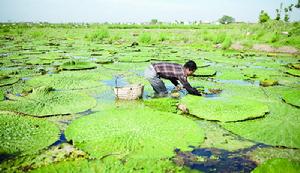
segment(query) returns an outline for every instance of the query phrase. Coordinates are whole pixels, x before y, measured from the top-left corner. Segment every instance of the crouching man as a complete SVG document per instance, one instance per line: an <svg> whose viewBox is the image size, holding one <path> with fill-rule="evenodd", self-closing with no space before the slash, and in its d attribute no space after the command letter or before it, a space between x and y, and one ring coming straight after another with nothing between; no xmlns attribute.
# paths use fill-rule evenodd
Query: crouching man
<svg viewBox="0 0 300 173"><path fill-rule="evenodd" d="M192 87L187 80L187 77L191 75L196 71L197 67L196 63L194 61L190 60L191 61L186 62L183 66L179 64L173 63L165 63L167 62L155 63L151 64L145 71L145 78L149 81L155 92L155 95L162 97L166 96L168 93L165 85L161 78L169 80L174 84L176 88L181 88L178 82L179 80L183 87L187 90L189 94L196 95L201 95L198 91L198 90Z"/></svg>

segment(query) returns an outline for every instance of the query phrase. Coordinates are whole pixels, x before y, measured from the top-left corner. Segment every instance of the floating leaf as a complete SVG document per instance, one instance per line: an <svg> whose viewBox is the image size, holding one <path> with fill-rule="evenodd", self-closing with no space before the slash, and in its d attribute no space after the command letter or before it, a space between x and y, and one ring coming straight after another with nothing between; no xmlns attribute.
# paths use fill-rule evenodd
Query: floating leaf
<svg viewBox="0 0 300 173"><path fill-rule="evenodd" d="M55 142L58 138L59 130L56 125L45 120L31 117L25 117L20 115L0 113L0 137L1 135L0 141L1 145L0 146L0 154L14 154L12 155L19 154L30 153L35 152L44 148L50 145Z"/></svg>
<svg viewBox="0 0 300 173"><path fill-rule="evenodd" d="M271 145L278 146L283 146L295 148L300 148L300 119L299 114L300 116L300 110L299 110L288 105L283 103L273 102L269 104L270 110L270 114L265 117L266 118L254 120L242 122L230 123L222 123L222 126L228 130L245 138Z"/></svg>
<svg viewBox="0 0 300 173"><path fill-rule="evenodd" d="M170 98L158 98L154 99L149 99L144 101L145 105L151 108L156 110L168 112L175 113L177 112L177 108L176 104L178 103L178 100Z"/></svg>
<svg viewBox="0 0 300 173"><path fill-rule="evenodd" d="M261 165L259 165L255 170L254 168L253 173L279 173L283 172L292 173L298 173L300 169L300 162L290 161L287 159L279 158L275 158L277 159L272 159L265 162Z"/></svg>
<svg viewBox="0 0 300 173"><path fill-rule="evenodd" d="M290 104L296 106L300 107L300 89L296 90L289 90L283 93L283 99L285 102Z"/></svg>
<svg viewBox="0 0 300 173"><path fill-rule="evenodd" d="M134 109L124 109L107 111L106 113L98 113L85 117L83 117L72 122L66 130L65 133L68 140L72 140L75 145L95 157L100 158L109 155L117 155L121 157L140 158L154 158L169 157L173 155L174 149L179 148L184 150L191 146L200 145L203 141L203 131L196 123L191 120L176 114L157 111L147 108L138 108ZM85 130L81 130L83 126Z"/></svg>
<svg viewBox="0 0 300 173"><path fill-rule="evenodd" d="M237 97L212 99L189 95L182 98L181 103L186 105L192 115L209 120L216 120L224 122L244 120L263 116L268 110L268 106L260 102L248 99Z"/></svg>
<svg viewBox="0 0 300 173"><path fill-rule="evenodd" d="M0 88L2 86L11 85L19 81L19 78L15 77L7 76L0 76Z"/></svg>
<svg viewBox="0 0 300 173"><path fill-rule="evenodd" d="M97 67L96 64L90 62L76 61L70 61L63 63L60 67L61 69L66 70L78 70L93 69Z"/></svg>
<svg viewBox="0 0 300 173"><path fill-rule="evenodd" d="M36 89L31 93L24 97L17 97L16 96L17 100L7 100L0 103L0 110L12 111L30 115L39 116L43 116L63 114L67 114L81 112L91 108L96 105L96 100L90 96L80 93L76 93L72 92L72 93L58 91L54 91L52 88L46 87L41 87Z"/></svg>

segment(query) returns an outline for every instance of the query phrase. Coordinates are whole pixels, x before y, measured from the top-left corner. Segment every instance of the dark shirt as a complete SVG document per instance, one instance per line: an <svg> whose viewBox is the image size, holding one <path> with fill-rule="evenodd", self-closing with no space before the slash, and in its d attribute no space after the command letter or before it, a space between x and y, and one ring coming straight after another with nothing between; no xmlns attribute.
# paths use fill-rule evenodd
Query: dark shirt
<svg viewBox="0 0 300 173"><path fill-rule="evenodd" d="M188 92L189 93L195 95L201 95L198 91L198 90L192 87L187 80L187 76L184 72L183 66L179 64L173 63L168 63L162 62L164 63L154 63L152 64L158 76L162 78L170 80L176 87L178 84L178 79L183 86Z"/></svg>

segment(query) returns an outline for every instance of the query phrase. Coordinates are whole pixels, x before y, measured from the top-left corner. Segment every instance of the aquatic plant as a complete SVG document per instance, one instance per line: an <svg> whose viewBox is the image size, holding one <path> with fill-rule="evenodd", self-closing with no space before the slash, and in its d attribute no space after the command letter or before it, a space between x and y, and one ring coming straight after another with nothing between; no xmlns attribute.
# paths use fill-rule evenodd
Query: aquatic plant
<svg viewBox="0 0 300 173"><path fill-rule="evenodd" d="M107 158L103 160L84 160L66 161L43 167L37 169L32 171L32 173L43 173L48 172L50 173L55 172L59 173L70 172L76 173L83 172L92 172L96 173L109 172L122 172L126 173L133 172L156 172L160 173L171 172L184 172L182 168L178 167L173 163L169 160L165 159L157 160L159 159L132 159L124 161L114 158Z"/></svg>
<svg viewBox="0 0 300 173"><path fill-rule="evenodd" d="M96 105L96 100L93 98L81 93L76 93L74 92L70 93L66 92L56 91L52 88L48 87L42 87L34 89L31 93L26 96L22 97L15 97L14 100L7 100L0 103L0 110L11 111L30 115L37 116L47 116L52 115L67 114L81 112L91 108Z"/></svg>
<svg viewBox="0 0 300 173"><path fill-rule="evenodd" d="M83 89L99 87L103 86L104 85L99 82L99 80L109 79L111 77L110 74L99 73L93 72L83 72L79 71L81 72L65 72L57 74L46 75L37 77L35 77L27 81L26 80L26 84L33 87L46 86L52 87L56 89L68 89L72 90L77 89Z"/></svg>
<svg viewBox="0 0 300 173"><path fill-rule="evenodd" d="M149 108L132 108L130 109L108 110L104 113L100 112L89 116L83 117L72 122L66 130L65 134L68 140L72 140L74 145L90 154L93 157L102 158L111 155L115 155L121 158L157 159L165 157L171 157L173 154L173 150L177 148L184 150L188 149L188 146L193 146L201 144L203 141L203 131L196 123L191 120L176 114L157 111ZM81 130L81 127L85 127L85 130Z"/></svg>
<svg viewBox="0 0 300 173"><path fill-rule="evenodd" d="M272 159L265 162L263 164L258 166L258 167L253 170L253 173L264 173L269 172L267 173L283 172L294 173L298 173L300 169L300 162L291 161L287 159L279 158L275 158L277 159Z"/></svg>
<svg viewBox="0 0 300 173"><path fill-rule="evenodd" d="M0 137L1 135L0 141L1 145L0 146L0 154L9 154L14 155L32 153L42 149L52 144L58 139L59 131L55 124L51 123L46 120L30 117L26 117L14 114L2 112L0 114Z"/></svg>
<svg viewBox="0 0 300 173"><path fill-rule="evenodd" d="M300 132L299 134L300 128L299 124L300 122L299 116L300 114L300 110L284 103L278 102L273 101L268 104L270 110L270 114L264 118L260 119L241 122L229 123L222 123L222 126L228 130L245 138L264 143L269 145L290 147L295 148L300 148Z"/></svg>
<svg viewBox="0 0 300 173"><path fill-rule="evenodd" d="M6 76L0 76L0 87L8 85L11 85L19 81L19 78L15 77L13 77L5 75Z"/></svg>
<svg viewBox="0 0 300 173"><path fill-rule="evenodd" d="M159 111L175 113L177 112L177 108L176 104L178 103L178 100L171 98L155 98L157 99L152 99L144 100L144 104L149 107L155 110L159 110Z"/></svg>
<svg viewBox="0 0 300 173"><path fill-rule="evenodd" d="M294 76L300 77L300 70L294 69L289 69L285 72L287 73Z"/></svg>
<svg viewBox="0 0 300 173"><path fill-rule="evenodd" d="M217 120L223 122L237 121L249 119L263 116L269 111L267 106L262 103L257 101L239 97L226 98L212 99L189 95L182 98L180 102L185 105L186 105L192 115L209 120Z"/></svg>
<svg viewBox="0 0 300 173"><path fill-rule="evenodd" d="M89 62L79 61L70 61L63 63L60 67L61 69L66 70L78 70L93 69L97 67L97 65L93 63Z"/></svg>
<svg viewBox="0 0 300 173"><path fill-rule="evenodd" d="M283 99L285 102L295 106L300 107L300 89L292 89L294 90L290 90L283 92Z"/></svg>

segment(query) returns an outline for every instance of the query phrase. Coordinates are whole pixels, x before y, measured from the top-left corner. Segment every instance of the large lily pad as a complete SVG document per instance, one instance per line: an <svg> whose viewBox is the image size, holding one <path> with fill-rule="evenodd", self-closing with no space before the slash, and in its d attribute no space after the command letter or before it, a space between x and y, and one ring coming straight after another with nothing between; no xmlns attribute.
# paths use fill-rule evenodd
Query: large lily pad
<svg viewBox="0 0 300 173"><path fill-rule="evenodd" d="M272 159L265 162L261 165L259 165L255 170L254 168L253 173L279 173L283 172L292 173L298 173L300 169L300 162L290 161L287 159L279 158L275 158L277 159Z"/></svg>
<svg viewBox="0 0 300 173"><path fill-rule="evenodd" d="M234 133L239 135L245 138L271 145L278 146L283 146L295 148L300 148L300 125L299 127L300 121L300 110L299 110L288 105L283 103L278 103L274 102L269 104L270 110L270 114L264 118L260 119L242 122L230 123L223 123L222 126Z"/></svg>
<svg viewBox="0 0 300 173"><path fill-rule="evenodd" d="M61 69L66 70L78 70L93 69L97 67L96 64L90 62L78 61L70 61L63 63L60 67Z"/></svg>
<svg viewBox="0 0 300 173"><path fill-rule="evenodd" d="M287 73L294 76L300 77L300 70L294 69L290 69L285 72Z"/></svg>
<svg viewBox="0 0 300 173"><path fill-rule="evenodd" d="M283 99L285 102L295 106L300 107L300 89L296 90L291 90L284 92L283 97Z"/></svg>
<svg viewBox="0 0 300 173"><path fill-rule="evenodd" d="M7 76L0 76L0 87L3 86L10 85L15 83L19 81L19 78L15 77Z"/></svg>
<svg viewBox="0 0 300 173"><path fill-rule="evenodd" d="M186 105L192 115L209 120L217 120L223 122L237 121L249 119L264 116L268 111L268 106L262 103L257 101L239 97L225 98L212 99L189 95L180 100L182 104Z"/></svg>
<svg viewBox="0 0 300 173"><path fill-rule="evenodd" d="M149 99L144 101L145 105L151 108L156 110L168 112L175 113L177 112L177 108L176 104L178 103L178 100L170 98L158 98L154 99Z"/></svg>
<svg viewBox="0 0 300 173"><path fill-rule="evenodd" d="M1 142L0 149L0 154L10 154L14 155L19 154L30 153L35 152L44 148L50 145L55 142L58 138L59 130L54 124L49 122L45 120L29 117L24 117L19 115L4 113L0 113L0 137L1 135L0 142Z"/></svg>
<svg viewBox="0 0 300 173"><path fill-rule="evenodd" d="M37 116L45 116L63 114L67 114L81 112L90 109L96 105L96 100L93 98L81 93L73 93L75 92L70 93L66 92L56 91L51 88L47 87L39 87L41 88L34 89L32 93L24 97L15 97L14 100L7 100L0 103L0 110L11 111L30 115Z"/></svg>
<svg viewBox="0 0 300 173"><path fill-rule="evenodd" d="M98 73L92 73L74 72L70 72L68 73L64 73L48 75L41 76L33 78L25 82L30 86L36 87L43 86L47 86L52 87L56 89L71 89L71 90L92 88L104 86L103 85L99 80L103 80L108 78L110 78L105 75Z"/></svg>
<svg viewBox="0 0 300 173"><path fill-rule="evenodd" d="M191 145L193 146L201 144L203 141L203 131L195 122L182 116L170 113L155 111L148 108L139 108L135 109L124 109L107 111L106 113L98 113L85 117L76 120L71 123L65 132L67 139L73 141L74 145L89 153L94 157L101 158L110 155L118 155L119 157L142 158L159 158L172 156L174 149L179 148L185 150ZM80 128L85 127L84 131Z"/></svg>

